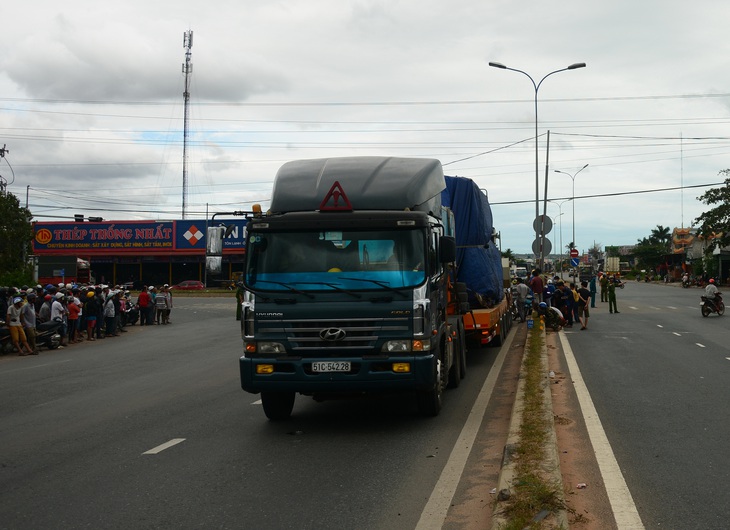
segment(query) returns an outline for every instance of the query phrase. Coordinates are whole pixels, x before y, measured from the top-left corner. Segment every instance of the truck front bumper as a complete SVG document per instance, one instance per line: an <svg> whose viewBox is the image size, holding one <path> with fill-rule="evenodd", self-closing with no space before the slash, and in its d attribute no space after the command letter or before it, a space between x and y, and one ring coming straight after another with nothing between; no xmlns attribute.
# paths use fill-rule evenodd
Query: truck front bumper
<svg viewBox="0 0 730 530"><path fill-rule="evenodd" d="M426 390L435 387L436 359L432 353L421 356L380 356L369 358L301 358L281 357L276 359L259 357L255 358L240 357L241 387L249 393L291 391L307 394L379 392ZM329 362L343 361L352 363L349 372L312 372L312 362ZM392 366L397 363L410 363L410 372L395 372ZM272 369L271 373L257 373L257 365L271 365Z"/></svg>

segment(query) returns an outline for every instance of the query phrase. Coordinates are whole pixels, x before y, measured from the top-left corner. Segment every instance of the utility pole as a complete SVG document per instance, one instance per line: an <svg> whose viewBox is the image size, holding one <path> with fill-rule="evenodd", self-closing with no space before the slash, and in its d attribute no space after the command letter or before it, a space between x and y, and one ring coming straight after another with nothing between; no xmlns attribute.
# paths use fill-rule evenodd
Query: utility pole
<svg viewBox="0 0 730 530"><path fill-rule="evenodd" d="M185 62L182 66L182 71L185 75L184 108L183 168L182 201L182 219L186 219L187 207L188 175L187 160L187 145L189 133L188 125L189 117L189 106L190 94L189 90L190 82L190 77L192 73L191 50L193 43L193 30L184 32L183 46L186 50L185 55Z"/></svg>

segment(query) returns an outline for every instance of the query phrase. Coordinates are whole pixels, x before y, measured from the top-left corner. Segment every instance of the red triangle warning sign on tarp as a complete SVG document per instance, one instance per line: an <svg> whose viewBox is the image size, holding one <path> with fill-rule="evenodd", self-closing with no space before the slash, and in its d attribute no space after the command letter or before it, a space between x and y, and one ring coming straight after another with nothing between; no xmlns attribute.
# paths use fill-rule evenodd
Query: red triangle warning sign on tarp
<svg viewBox="0 0 730 530"><path fill-rule="evenodd" d="M336 180L325 197L319 207L319 211L351 211L353 208L348 198L339 182Z"/></svg>

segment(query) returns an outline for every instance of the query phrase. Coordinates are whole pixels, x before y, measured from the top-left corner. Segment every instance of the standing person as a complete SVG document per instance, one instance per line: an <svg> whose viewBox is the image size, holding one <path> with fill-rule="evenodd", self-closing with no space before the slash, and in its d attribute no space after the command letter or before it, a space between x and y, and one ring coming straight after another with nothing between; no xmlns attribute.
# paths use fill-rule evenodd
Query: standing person
<svg viewBox="0 0 730 530"><path fill-rule="evenodd" d="M171 311L173 307L173 293L168 283L164 285L164 290L167 296L167 302L168 306L165 312L164 319L164 324L170 324L170 317Z"/></svg>
<svg viewBox="0 0 730 530"><path fill-rule="evenodd" d="M64 303L66 298L62 292L58 292L54 295L54 299L51 306L51 320L54 321L61 322L62 324L59 332L61 336L61 343L59 347L60 348L64 347L67 343L68 322L67 317L68 312Z"/></svg>
<svg viewBox="0 0 730 530"><path fill-rule="evenodd" d="M542 270L538 269L532 270L532 276L529 282L529 287L532 289L534 297L534 302L538 304L543 301L543 297L544 283L542 278L540 275Z"/></svg>
<svg viewBox="0 0 730 530"><path fill-rule="evenodd" d="M589 290L591 298L591 302L590 306L591 308L595 308L595 301L597 289L596 281L596 277L594 273L591 277L589 284Z"/></svg>
<svg viewBox="0 0 730 530"><path fill-rule="evenodd" d="M106 301L104 296L101 287L97 286L95 289L95 299L97 312L96 329L96 339L105 339L104 326L104 305Z"/></svg>
<svg viewBox="0 0 730 530"><path fill-rule="evenodd" d="M579 314L579 296L575 282L570 282L570 295L572 296L573 304L572 308L573 314L573 322L581 323L581 320Z"/></svg>
<svg viewBox="0 0 730 530"><path fill-rule="evenodd" d="M79 319L80 309L79 305L77 305L75 297L70 297L66 307L68 312L68 328L69 344L74 344L77 340L77 330Z"/></svg>
<svg viewBox="0 0 730 530"><path fill-rule="evenodd" d="M34 354L38 354L38 348L36 342L36 332L37 316L35 308L36 294L33 290L29 290L27 296L27 303L22 306L22 314L24 331L26 335L27 342L31 347Z"/></svg>
<svg viewBox="0 0 730 530"><path fill-rule="evenodd" d="M588 288L588 282L585 280L581 282L581 286L577 291L579 298L578 302L579 316L581 323L581 330L586 330L589 316L589 308L592 297L590 290Z"/></svg>
<svg viewBox="0 0 730 530"><path fill-rule="evenodd" d="M573 306L575 305L574 296L572 291L569 285L563 283L563 291L564 309L562 312L568 323L565 327L572 327L573 323L573 319L574 311Z"/></svg>
<svg viewBox="0 0 730 530"><path fill-rule="evenodd" d="M97 323L98 305L95 294L93 290L89 290L86 295L86 301L84 305L86 315L85 319L86 323L87 339L94 342L96 340L94 336Z"/></svg>
<svg viewBox="0 0 730 530"><path fill-rule="evenodd" d="M110 292L107 297L104 307L105 335L108 337L115 336L115 316L116 316L114 303L113 300L113 296Z"/></svg>
<svg viewBox="0 0 730 530"><path fill-rule="evenodd" d="M148 325L155 324L155 312L156 294L157 292L155 286L150 286L148 289L148 293L150 297L150 303L147 309L148 313L147 319L148 321Z"/></svg>
<svg viewBox="0 0 730 530"><path fill-rule="evenodd" d="M168 308L168 299L167 294L164 287L155 295L155 311L156 315L155 318L156 324L166 324L165 314Z"/></svg>
<svg viewBox="0 0 730 530"><path fill-rule="evenodd" d="M6 319L10 333L11 341L18 351L20 356L35 354L28 343L23 327L23 318L22 311L23 301L21 297L15 297L12 301L7 310ZM26 353L22 352L25 347Z"/></svg>
<svg viewBox="0 0 730 530"><path fill-rule="evenodd" d="M242 305L244 297L243 281L237 282L236 299L237 303L236 314L236 320L240 321L242 317ZM520 278L517 278L518 282L520 281ZM523 307L522 311L525 309Z"/></svg>
<svg viewBox="0 0 730 530"><path fill-rule="evenodd" d="M608 302L608 290L609 278L605 273L601 275L599 282L600 286L601 302Z"/></svg>
<svg viewBox="0 0 730 530"><path fill-rule="evenodd" d="M114 331L115 336L119 336L119 332L127 332L123 328L121 321L121 317L123 309L123 305L121 297L121 291L116 289L112 293L112 299L114 306L115 310Z"/></svg>
<svg viewBox="0 0 730 530"><path fill-rule="evenodd" d="M616 297L615 291L617 284L620 284L620 280L613 277L610 277L607 289L608 293L609 312L618 314L619 312L617 308Z"/></svg>
<svg viewBox="0 0 730 530"><path fill-rule="evenodd" d="M148 308L151 303L151 298L149 294L148 289L146 285L144 285L138 297L137 303L139 307L140 319L140 326L144 326L148 324Z"/></svg>
<svg viewBox="0 0 730 530"><path fill-rule="evenodd" d="M521 278L517 277L516 280L515 290L517 297L517 301L518 311L521 322L525 322L526 318L525 311L525 302L527 298L530 293L530 288L523 282ZM240 303L239 306L240 309Z"/></svg>

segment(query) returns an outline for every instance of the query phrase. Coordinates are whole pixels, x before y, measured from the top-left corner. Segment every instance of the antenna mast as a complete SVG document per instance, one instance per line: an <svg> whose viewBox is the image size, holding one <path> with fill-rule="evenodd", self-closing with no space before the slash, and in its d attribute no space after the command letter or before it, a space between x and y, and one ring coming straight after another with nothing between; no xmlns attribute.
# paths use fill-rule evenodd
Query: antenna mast
<svg viewBox="0 0 730 530"><path fill-rule="evenodd" d="M189 119L189 106L190 94L189 90L190 82L190 77L192 73L191 50L193 43L193 30L184 31L183 46L186 50L185 55L185 62L182 66L182 71L185 75L184 108L184 127L183 150L183 175L182 198L182 219L186 219L187 207L188 176L187 161L188 163L187 152L187 145L189 133L188 123Z"/></svg>

